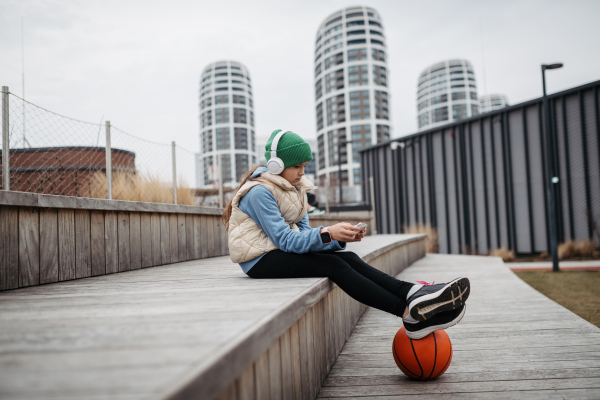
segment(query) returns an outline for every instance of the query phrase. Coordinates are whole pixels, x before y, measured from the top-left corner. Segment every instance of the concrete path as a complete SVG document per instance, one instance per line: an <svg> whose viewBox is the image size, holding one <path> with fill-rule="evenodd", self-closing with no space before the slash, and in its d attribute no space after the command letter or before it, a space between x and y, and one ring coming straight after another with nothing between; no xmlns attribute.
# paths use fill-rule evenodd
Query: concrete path
<svg viewBox="0 0 600 400"><path fill-rule="evenodd" d="M600 270L600 260L590 260L586 261L559 261L559 269L564 270L579 270L583 271L590 270ZM552 262L513 262L505 264L512 270L515 271L538 270L542 271L547 270L552 270Z"/></svg>
<svg viewBox="0 0 600 400"><path fill-rule="evenodd" d="M447 331L453 345L454 353L452 363L444 375L432 382L418 382L405 377L395 364L391 350L392 339L402 323L399 319L374 309L368 310L361 319L328 376L319 394L319 398L383 398L448 399L600 399L600 329L587 322L541 294L516 277L499 258L471 256L428 255L400 274L398 278L409 281L421 280L443 282L458 276L467 276L471 280L472 294L467 303L467 313L462 322Z"/></svg>

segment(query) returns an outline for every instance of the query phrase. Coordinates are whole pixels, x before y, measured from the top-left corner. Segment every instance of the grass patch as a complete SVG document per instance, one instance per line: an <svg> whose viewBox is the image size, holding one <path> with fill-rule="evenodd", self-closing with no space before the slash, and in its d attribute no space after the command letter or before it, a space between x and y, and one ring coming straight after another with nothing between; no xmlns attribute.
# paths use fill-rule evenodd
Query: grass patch
<svg viewBox="0 0 600 400"><path fill-rule="evenodd" d="M600 271L562 271L558 272L546 271L515 271L516 275L538 291L569 310L600 328Z"/></svg>

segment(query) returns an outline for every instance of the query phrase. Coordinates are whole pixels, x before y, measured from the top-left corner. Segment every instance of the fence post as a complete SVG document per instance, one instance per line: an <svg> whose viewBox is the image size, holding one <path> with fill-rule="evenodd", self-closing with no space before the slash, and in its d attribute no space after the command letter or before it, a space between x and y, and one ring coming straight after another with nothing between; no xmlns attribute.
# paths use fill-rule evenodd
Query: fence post
<svg viewBox="0 0 600 400"><path fill-rule="evenodd" d="M219 185L218 188L219 204L219 208L223 208L224 204L223 200L222 169L222 156L220 153L217 157L217 173Z"/></svg>
<svg viewBox="0 0 600 400"><path fill-rule="evenodd" d="M2 90L2 163L3 190L10 191L10 172L9 165L10 161L9 146L9 96L9 88L3 85Z"/></svg>
<svg viewBox="0 0 600 400"><path fill-rule="evenodd" d="M178 204L177 195L177 183L176 162L176 145L175 141L172 141L172 161L173 181L173 188L174 204Z"/></svg>
<svg viewBox="0 0 600 400"><path fill-rule="evenodd" d="M110 121L105 121L106 133L106 143L105 152L106 162L105 160L106 168L106 173L107 195L107 199L112 201L112 159L111 142L111 138Z"/></svg>
<svg viewBox="0 0 600 400"><path fill-rule="evenodd" d="M369 186L371 201L372 223L372 233L373 235L377 234L376 217L375 199L374 182L372 175L369 179Z"/></svg>

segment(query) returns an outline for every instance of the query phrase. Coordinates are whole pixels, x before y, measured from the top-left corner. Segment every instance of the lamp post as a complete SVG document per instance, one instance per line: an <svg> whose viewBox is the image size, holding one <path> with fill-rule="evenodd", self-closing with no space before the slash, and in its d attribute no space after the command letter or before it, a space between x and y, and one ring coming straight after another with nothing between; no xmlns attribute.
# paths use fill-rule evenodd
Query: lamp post
<svg viewBox="0 0 600 400"><path fill-rule="evenodd" d="M543 102L545 118L544 119L544 128L546 140L547 164L547 169L549 178L549 183L547 187L547 202L549 211L550 231L550 241L553 269L554 273L559 271L557 244L556 210L554 185L558 182L558 177L555 176L552 146L551 143L549 106L547 98L545 74L546 70L562 68L563 63L556 63L552 64L541 64L542 73L543 93Z"/></svg>

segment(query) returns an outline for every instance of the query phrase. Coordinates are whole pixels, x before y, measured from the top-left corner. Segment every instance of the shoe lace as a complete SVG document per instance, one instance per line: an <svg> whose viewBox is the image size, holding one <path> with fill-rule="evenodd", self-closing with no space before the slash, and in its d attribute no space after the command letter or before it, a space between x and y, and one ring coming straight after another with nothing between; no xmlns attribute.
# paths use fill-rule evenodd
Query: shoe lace
<svg viewBox="0 0 600 400"><path fill-rule="evenodd" d="M435 281L431 283L429 283L425 281L418 281L416 282L425 286L433 285L435 282Z"/></svg>

